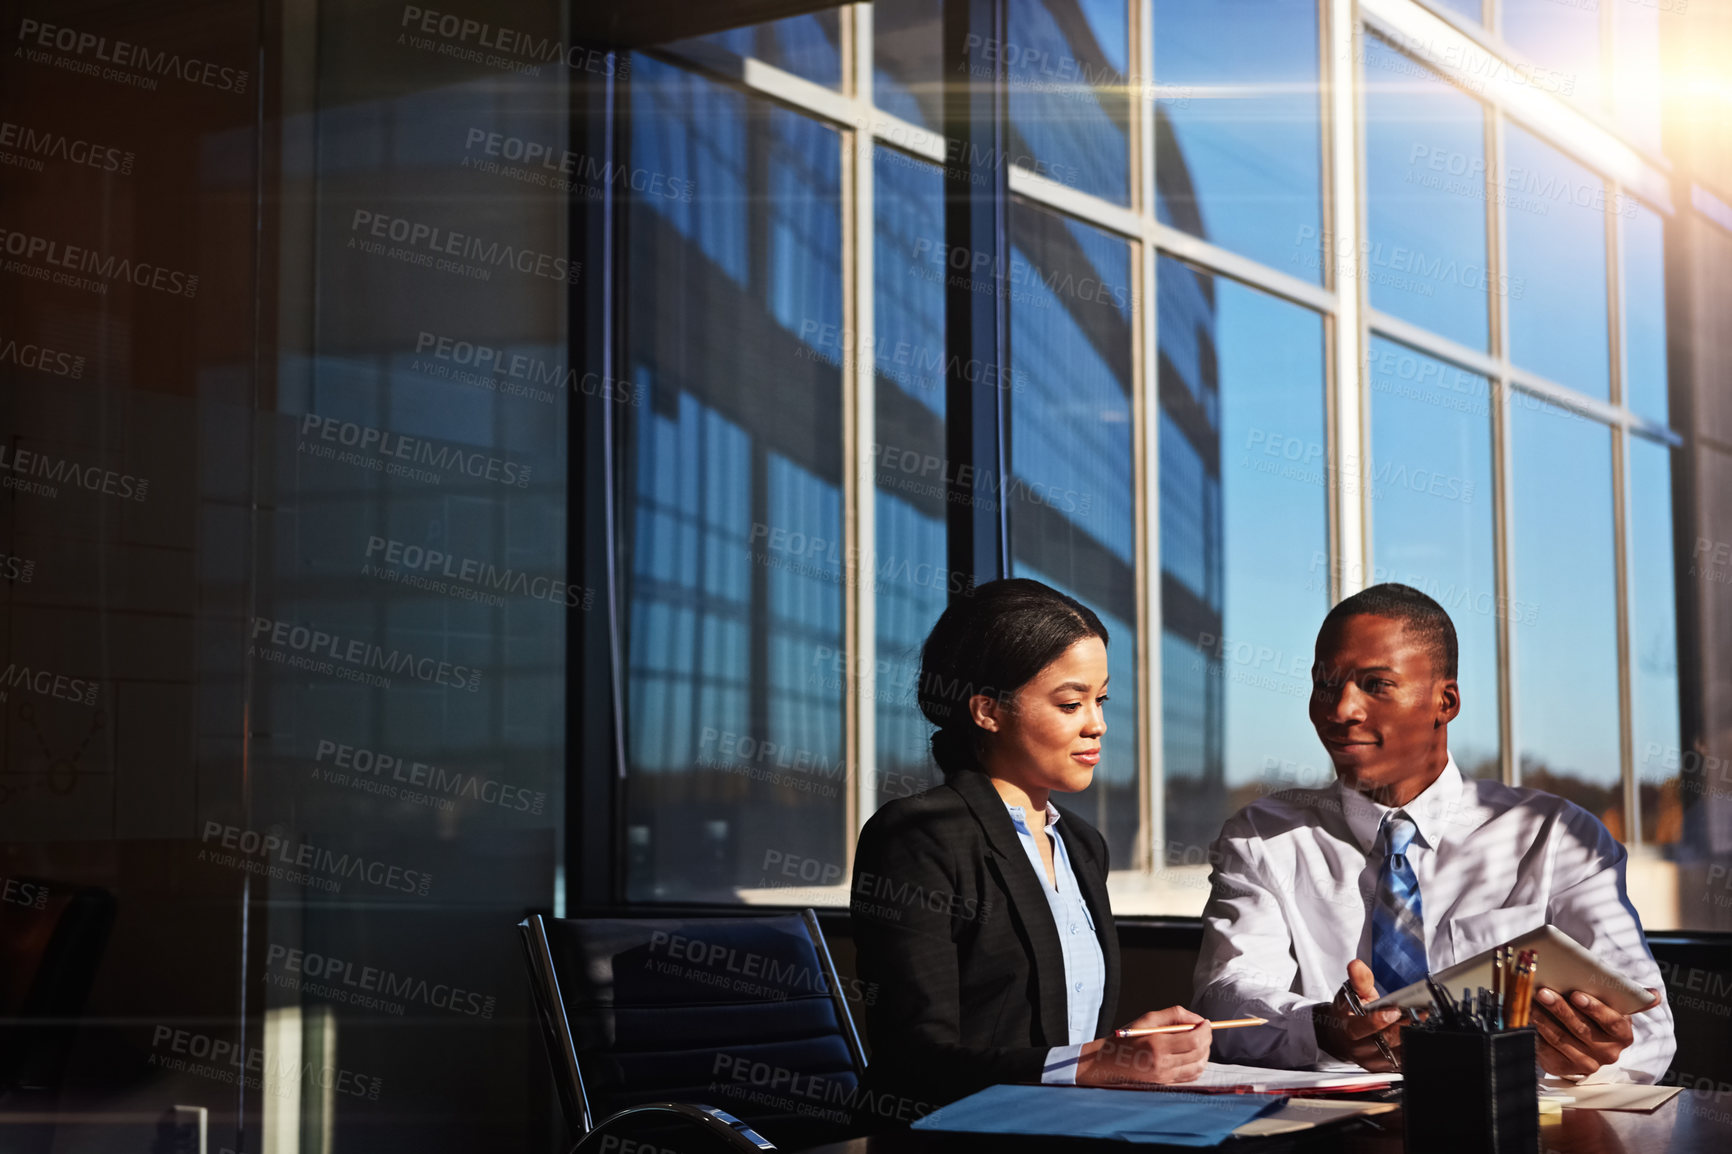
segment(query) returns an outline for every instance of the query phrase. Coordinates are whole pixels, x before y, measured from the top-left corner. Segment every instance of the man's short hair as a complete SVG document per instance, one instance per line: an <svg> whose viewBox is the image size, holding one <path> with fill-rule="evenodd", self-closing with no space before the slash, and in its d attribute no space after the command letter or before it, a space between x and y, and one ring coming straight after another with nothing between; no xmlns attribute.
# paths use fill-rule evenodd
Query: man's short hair
<svg viewBox="0 0 1732 1154"><path fill-rule="evenodd" d="M1448 680L1456 680L1458 669L1458 640L1452 620L1440 604L1423 592L1405 584L1383 583L1367 588L1342 600L1329 611L1319 633L1350 617L1369 615L1397 620L1429 653L1435 670Z"/></svg>

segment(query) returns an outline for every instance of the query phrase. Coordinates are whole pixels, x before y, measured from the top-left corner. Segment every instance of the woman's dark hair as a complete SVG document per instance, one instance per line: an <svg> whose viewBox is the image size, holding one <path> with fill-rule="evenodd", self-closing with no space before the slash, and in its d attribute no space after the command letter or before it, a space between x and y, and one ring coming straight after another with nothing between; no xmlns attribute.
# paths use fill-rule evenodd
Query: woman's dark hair
<svg viewBox="0 0 1732 1154"><path fill-rule="evenodd" d="M1106 644L1110 636L1094 612L1082 603L1036 580L1011 578L975 586L971 594L952 602L940 617L923 645L917 699L924 716L939 728L930 738L933 757L946 778L961 770L979 769L978 745L982 732L973 720L968 700L978 693L1006 700L1077 642L1093 635Z"/></svg>

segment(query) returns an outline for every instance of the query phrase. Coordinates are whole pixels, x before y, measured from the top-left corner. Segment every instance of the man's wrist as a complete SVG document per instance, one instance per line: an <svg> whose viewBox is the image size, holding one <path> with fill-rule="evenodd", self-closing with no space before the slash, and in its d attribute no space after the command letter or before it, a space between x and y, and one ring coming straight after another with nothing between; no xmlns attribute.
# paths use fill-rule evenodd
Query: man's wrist
<svg viewBox="0 0 1732 1154"><path fill-rule="evenodd" d="M1330 1056L1340 1058L1330 1046L1329 1041L1340 1036L1338 1026L1333 1014L1333 1004L1326 1002L1313 1003L1309 1008L1313 1029L1313 1041L1317 1050Z"/></svg>

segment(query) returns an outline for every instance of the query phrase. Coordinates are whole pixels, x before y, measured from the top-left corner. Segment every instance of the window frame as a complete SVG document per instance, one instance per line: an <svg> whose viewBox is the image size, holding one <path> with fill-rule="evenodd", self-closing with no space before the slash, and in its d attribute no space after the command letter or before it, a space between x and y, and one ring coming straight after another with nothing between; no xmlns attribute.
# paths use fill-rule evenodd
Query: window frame
<svg viewBox="0 0 1732 1154"><path fill-rule="evenodd" d="M1526 395L1560 406L1612 430L1621 760L1627 846L1638 849L1642 833L1632 713L1628 448L1633 435L1676 448L1684 439L1671 427L1631 413L1625 402L1622 217L1610 207L1631 195L1673 225L1669 167L1622 139L1609 117L1525 85L1484 81L1485 61L1520 63L1497 35L1499 3L1486 0L1487 27L1470 28L1421 0L1317 0L1324 279L1316 285L1158 221L1151 85L1153 0L1126 0L1133 98L1128 138L1130 205L1119 205L1017 166L999 166L994 195L1004 212L1014 196L1127 241L1136 288L1132 358L1135 525L1139 833L1134 861L1115 863L1114 877L1125 883L1160 875L1165 839L1162 751L1157 265L1165 255L1319 313L1324 325L1331 602L1365 587L1372 550L1369 498L1369 349L1374 334L1485 377L1490 384L1496 592L1503 604L1513 602L1510 406ZM1363 40L1371 34L1475 98L1484 110L1486 139L1487 284L1496 287L1507 264L1507 212L1496 193L1510 120L1595 171L1605 185L1610 394L1604 402L1515 366L1508 359L1508 297L1492 292L1489 352L1472 349L1373 308L1356 257L1367 234ZM857 350L873 346L874 154L881 148L947 168L946 132L902 120L873 102L873 6L853 3L841 12L842 85L833 90L759 61L712 51L641 50L816 119L842 133L843 316ZM843 357L843 504L849 559L845 582L846 691L843 753L851 766L875 765L875 584L869 561L876 540L871 453L875 433L873 360ZM600 752L614 769L607 797L588 787L574 789L568 867L588 874L596 855L578 844L598 835L625 775L618 661L591 662L592 637L583 649L584 672L610 677L611 720L584 713L585 732L613 727L609 741L573 742L573 750ZM948 564L960 558L979 580L1003 573L1010 550L1003 509L983 515L972 502L951 501ZM1002 411L995 418L964 381L947 384L946 452L967 461L1004 452ZM1506 613L1497 620L1501 778L1519 785L1519 704L1512 675L1517 641ZM946 360L992 338L976 294L958 286L946 289ZM1007 0L948 0L947 44L968 28L1002 29ZM609 198L573 209L574 237L618 236L624 212ZM622 830L608 817L612 872L604 886L584 878L582 901L624 900ZM742 903L832 905L846 901L846 886L741 895ZM856 773L846 809L849 836L877 807L872 773ZM618 100L589 127L618 155L624 106ZM612 565L610 545L586 533L581 572ZM1009 121L1002 81L991 113L978 107L965 131L988 132L990 115ZM610 305L578 325L616 334L623 321ZM610 473L605 524L611 533L625 488ZM963 349L949 337L957 317L973 317L976 328ZM608 604L617 607L618 574L607 570ZM617 609L611 608L607 636L619 653ZM614 283L625 275L614 259L599 282ZM1009 330L1001 312L996 349L1006 349ZM572 503L587 509L597 498L587 487ZM947 240L968 225L946 217ZM945 124L956 133L953 103L947 99ZM573 533L576 572L581 535Z"/></svg>

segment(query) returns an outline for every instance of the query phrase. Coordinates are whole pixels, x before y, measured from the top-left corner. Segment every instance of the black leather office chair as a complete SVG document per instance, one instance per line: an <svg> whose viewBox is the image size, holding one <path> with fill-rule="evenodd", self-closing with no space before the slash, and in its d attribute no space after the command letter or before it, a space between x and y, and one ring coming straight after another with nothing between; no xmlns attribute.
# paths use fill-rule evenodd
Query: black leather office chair
<svg viewBox="0 0 1732 1154"><path fill-rule="evenodd" d="M862 1131L860 1086L866 1059L814 913L792 915L666 919L555 919L534 915L519 924L533 989L565 1116L581 1151L610 1145L609 1136L683 1150L712 1142L737 1154L837 1140Z"/></svg>

